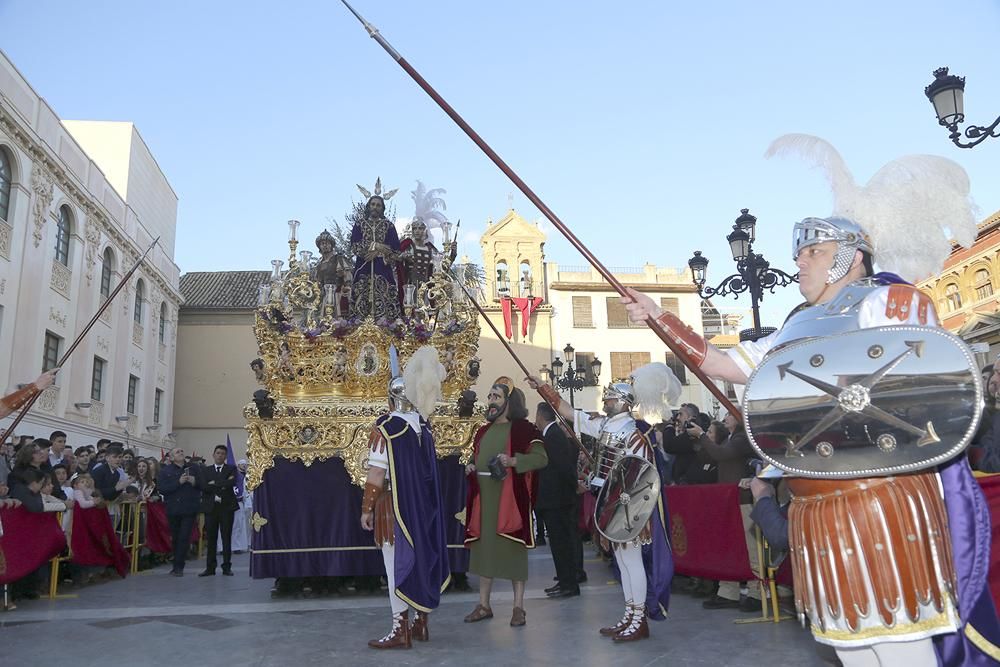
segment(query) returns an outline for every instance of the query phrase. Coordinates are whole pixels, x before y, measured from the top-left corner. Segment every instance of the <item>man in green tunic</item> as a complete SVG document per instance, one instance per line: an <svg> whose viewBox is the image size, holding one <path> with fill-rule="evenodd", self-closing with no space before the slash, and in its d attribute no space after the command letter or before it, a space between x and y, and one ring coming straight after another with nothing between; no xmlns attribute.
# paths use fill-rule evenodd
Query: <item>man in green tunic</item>
<svg viewBox="0 0 1000 667"><path fill-rule="evenodd" d="M530 472L546 466L547 458L542 437L535 426L527 419L528 413L523 392L514 387L511 378L500 377L493 385L488 395L487 422L475 435L472 462L468 465L469 491L467 506L467 526L465 543L471 554L469 570L480 577L480 600L473 612L464 618L465 622L476 622L493 617L490 601L493 579L499 578L512 580L515 599L510 626L522 626L526 623L523 600L528 571L527 550L535 547L532 510L537 492L537 477Z"/></svg>

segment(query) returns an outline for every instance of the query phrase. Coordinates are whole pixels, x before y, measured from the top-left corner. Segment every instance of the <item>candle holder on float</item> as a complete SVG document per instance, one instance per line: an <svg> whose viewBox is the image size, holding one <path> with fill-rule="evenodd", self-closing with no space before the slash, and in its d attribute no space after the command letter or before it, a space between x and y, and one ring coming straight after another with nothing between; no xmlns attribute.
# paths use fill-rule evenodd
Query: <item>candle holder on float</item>
<svg viewBox="0 0 1000 667"><path fill-rule="evenodd" d="M264 387L274 401L274 411L262 415L251 401L244 409L248 439L248 489L256 488L277 457L309 463L332 457L341 458L353 483L364 484L368 434L375 419L386 411L390 347L396 347L401 365L422 345L433 345L448 362L442 396L430 419L439 457L455 456L468 461L473 435L482 421L483 409L479 406L472 417L458 417L457 398L472 387L478 373L479 323L475 312L451 277L449 256L435 258L432 279L420 285L411 284L402 286L403 317L391 322L357 318L341 304L351 303L352 283L321 285L311 273L315 259L311 251L298 251L299 221L288 221L289 260L273 260L268 282L258 288L254 329L263 366ZM451 229L446 229L446 248L451 252ZM301 437L309 429L308 441Z"/></svg>

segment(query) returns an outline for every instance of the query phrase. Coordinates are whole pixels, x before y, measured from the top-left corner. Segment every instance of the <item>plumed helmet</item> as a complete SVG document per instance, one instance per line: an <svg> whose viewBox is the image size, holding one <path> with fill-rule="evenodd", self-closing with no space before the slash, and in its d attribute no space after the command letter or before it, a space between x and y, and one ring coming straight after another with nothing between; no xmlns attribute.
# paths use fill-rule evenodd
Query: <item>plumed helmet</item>
<svg viewBox="0 0 1000 667"><path fill-rule="evenodd" d="M602 401L613 400L617 400L623 402L631 408L635 405L635 398L632 385L627 382L615 382L606 386L603 393Z"/></svg>
<svg viewBox="0 0 1000 667"><path fill-rule="evenodd" d="M855 256L855 252L859 250L873 257L874 249L870 237L856 222L842 217L819 218L809 217L795 224L793 231L793 259L797 259L801 251L810 246L826 242L835 242L837 246L834 262L828 274L827 283L831 284L843 278L849 271Z"/></svg>
<svg viewBox="0 0 1000 667"><path fill-rule="evenodd" d="M395 411L406 413L413 412L415 409L411 401L407 398L406 393L405 381L402 376L392 377L389 383L388 390L388 396L391 408Z"/></svg>

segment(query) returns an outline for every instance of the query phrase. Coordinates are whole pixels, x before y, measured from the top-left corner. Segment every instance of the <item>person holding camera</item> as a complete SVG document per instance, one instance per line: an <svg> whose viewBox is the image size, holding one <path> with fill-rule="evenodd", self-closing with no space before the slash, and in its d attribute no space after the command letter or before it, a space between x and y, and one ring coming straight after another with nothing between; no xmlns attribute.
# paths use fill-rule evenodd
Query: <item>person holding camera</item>
<svg viewBox="0 0 1000 667"><path fill-rule="evenodd" d="M163 499L170 528L173 550L173 565L170 574L177 577L183 576L186 559L190 545L190 538L195 519L201 505L201 493L197 487L195 476L189 465L185 463L185 454L183 449L175 448L170 451L170 462L163 466L157 479L157 487Z"/></svg>
<svg viewBox="0 0 1000 667"><path fill-rule="evenodd" d="M682 405L676 414L659 430L658 439L663 452L674 457L672 468L672 477L671 481L678 484L693 483L689 477L698 477L700 472L696 447L698 438L689 433L688 429L693 426L708 427L699 421L700 411L696 405L688 403Z"/></svg>
<svg viewBox="0 0 1000 667"><path fill-rule="evenodd" d="M510 626L525 626L524 594L528 571L527 549L535 547L535 533L531 515L537 492L537 477L530 472L547 466L548 459L541 433L527 418L528 414L524 393L507 377L500 377L493 384L487 396L487 424L480 428L474 438L472 461L467 467L469 486L465 545L471 551L469 571L480 576L480 599L476 607L464 620L469 623L481 621L493 617L490 601L493 579L500 578L513 581L514 602Z"/></svg>

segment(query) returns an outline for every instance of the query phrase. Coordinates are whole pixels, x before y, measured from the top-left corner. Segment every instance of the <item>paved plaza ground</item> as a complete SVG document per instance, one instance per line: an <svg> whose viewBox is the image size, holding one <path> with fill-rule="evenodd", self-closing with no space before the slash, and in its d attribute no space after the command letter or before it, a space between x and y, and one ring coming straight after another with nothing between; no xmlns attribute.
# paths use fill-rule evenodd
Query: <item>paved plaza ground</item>
<svg viewBox="0 0 1000 667"><path fill-rule="evenodd" d="M1 664L19 667L42 665L191 665L196 667L342 665L527 665L535 666L608 665L621 666L794 665L798 667L826 664L811 637L797 622L736 624L732 621L753 616L737 611L704 611L699 599L675 593L668 620L651 624L651 639L621 646L597 635L598 627L616 621L623 607L620 589L612 583L607 566L595 560L587 563L589 578L578 598L547 600L542 589L552 584L553 565L547 548L541 547L530 554L530 577L526 595L527 626L515 629L508 626L512 596L507 582L499 582L493 597L494 619L474 624L461 622L478 601L476 593L447 593L431 619L431 641L407 651L380 652L367 648L366 640L382 636L390 627L386 595L271 600L271 581L248 578L248 555L234 556L234 577L197 578L201 563L189 562L184 578L169 577L166 565L128 578L78 589L75 597L19 603L18 610L0 614Z"/></svg>

